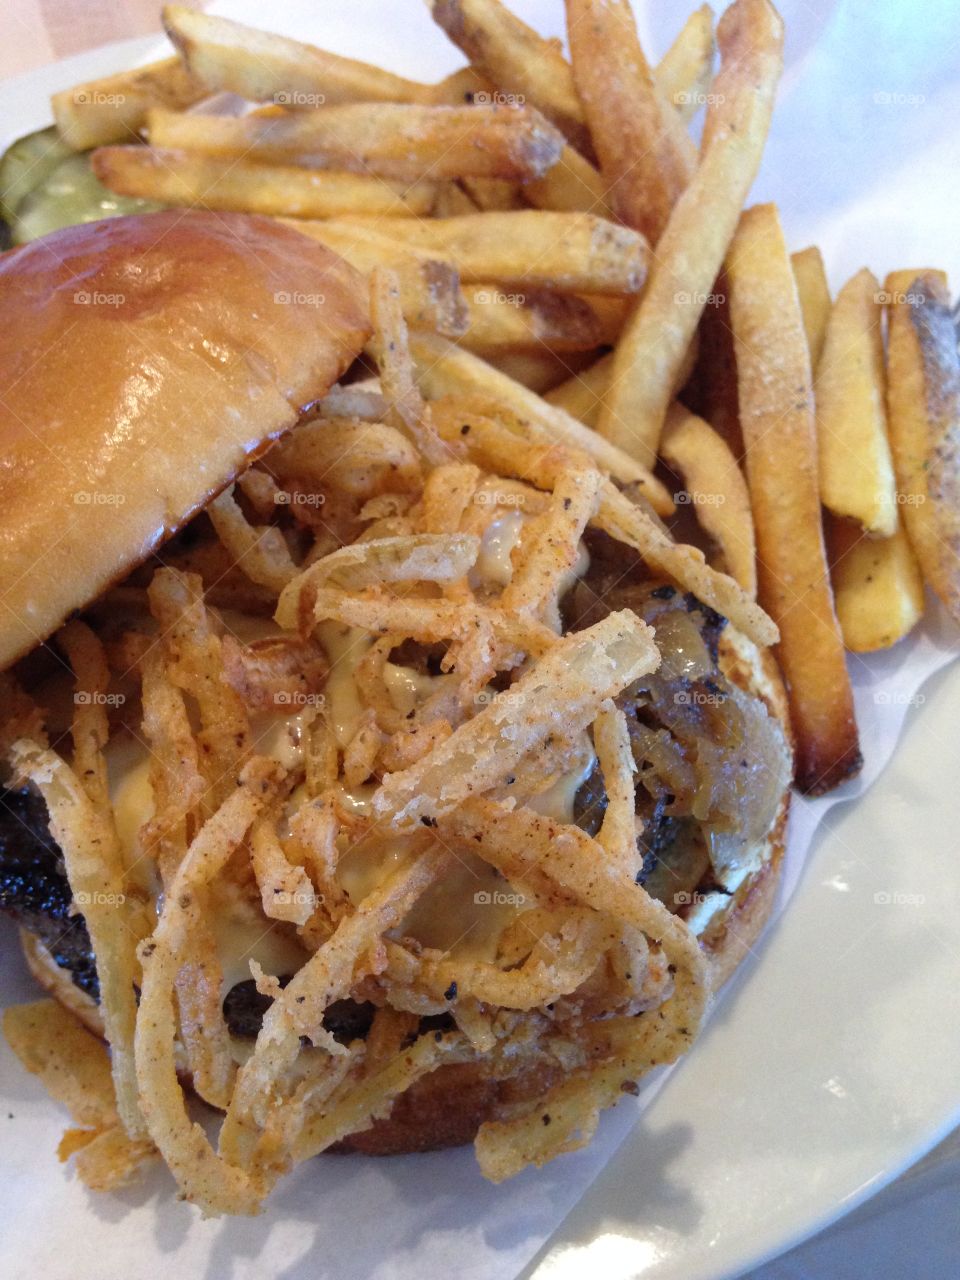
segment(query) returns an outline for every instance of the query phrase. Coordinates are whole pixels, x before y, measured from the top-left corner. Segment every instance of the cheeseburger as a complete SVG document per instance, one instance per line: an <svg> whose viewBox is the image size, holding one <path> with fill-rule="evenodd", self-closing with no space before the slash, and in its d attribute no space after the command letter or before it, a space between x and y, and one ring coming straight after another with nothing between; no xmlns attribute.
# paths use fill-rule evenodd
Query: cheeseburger
<svg viewBox="0 0 960 1280"><path fill-rule="evenodd" d="M18 924L27 966L54 1000L7 1012L7 1035L28 1067L45 1076L57 1042L107 1090L63 1146L91 1187L116 1187L159 1152L185 1195L208 1213L254 1213L284 1171L321 1152L405 1153L474 1141L483 1173L496 1181L586 1143L601 1111L690 1047L710 997L749 950L773 907L792 769L783 687L768 648L776 629L728 578L666 532L640 484L617 483L581 442L555 439L495 396L421 395L390 273L374 273L373 286L321 245L268 218L197 212L150 213L64 230L1 258L0 615L0 908ZM193 1120L194 1096L223 1114L215 1140Z"/></svg>

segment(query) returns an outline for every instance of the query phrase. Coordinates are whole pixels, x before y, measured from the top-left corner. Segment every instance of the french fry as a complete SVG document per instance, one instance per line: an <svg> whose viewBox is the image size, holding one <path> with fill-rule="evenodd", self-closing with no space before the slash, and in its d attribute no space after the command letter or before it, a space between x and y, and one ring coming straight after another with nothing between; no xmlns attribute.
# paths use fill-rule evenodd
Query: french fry
<svg viewBox="0 0 960 1280"><path fill-rule="evenodd" d="M677 202L659 243L646 289L617 349L611 385L598 425L600 432L649 466L653 460L675 380L732 239L743 202L757 172L770 121L775 90L782 67L782 22L767 0L737 0L723 15L717 32L722 61L713 101L708 109L700 164L690 183Z"/></svg>
<svg viewBox="0 0 960 1280"><path fill-rule="evenodd" d="M160 108L148 113L148 137L153 146L185 149L208 155L250 159L256 161L369 174L408 181L452 179L470 177L521 181L542 176L559 160L564 139L535 109L500 105L460 107L389 103L364 103L324 107L308 112L291 112L281 115L216 116L178 113Z"/></svg>
<svg viewBox="0 0 960 1280"><path fill-rule="evenodd" d="M813 372L816 377L826 334L832 304L823 261L819 248L812 246L791 255L791 263L797 287Z"/></svg>
<svg viewBox="0 0 960 1280"><path fill-rule="evenodd" d="M404 317L411 327L430 329L448 337L458 337L466 331L469 318L456 270L450 264L434 260L428 254L372 233L358 234L337 229L331 221L302 219L284 219L285 223L302 233L327 245L358 270L368 275L376 266L389 266L397 278Z"/></svg>
<svg viewBox="0 0 960 1280"><path fill-rule="evenodd" d="M656 81L663 98L674 105L683 123L688 123L704 103L711 81L714 50L713 14L707 3L692 13L656 69Z"/></svg>
<svg viewBox="0 0 960 1280"><path fill-rule="evenodd" d="M532 205L547 210L592 213L608 219L614 217L607 196L607 185L597 169L570 145L563 148L559 161L541 178L525 184L523 192Z"/></svg>
<svg viewBox="0 0 960 1280"><path fill-rule="evenodd" d="M695 157L683 124L674 108L662 100L640 45L628 0L565 0L574 82L589 125L602 176L609 187L611 204L621 221L644 234L653 245L657 242L678 197L690 179Z"/></svg>
<svg viewBox="0 0 960 1280"><path fill-rule="evenodd" d="M558 46L544 39L498 0L429 0L433 19L465 54L476 69L502 93L535 106L561 131L579 152L589 155L591 147L590 137L568 64Z"/></svg>
<svg viewBox="0 0 960 1280"><path fill-rule="evenodd" d="M255 102L273 102L295 110L348 102L430 102L435 86L413 82L371 65L340 56L291 39L264 32L227 19L203 13L178 5L166 5L162 12L164 30L180 54L190 74L211 93L230 92Z"/></svg>
<svg viewBox="0 0 960 1280"><path fill-rule="evenodd" d="M533 105L559 128L578 152L591 156L592 140L570 67L557 44L540 36L498 0L428 0L434 20L468 57L475 71L501 94ZM695 28L685 29L654 74L661 96L667 100L683 86L692 94L703 70L695 48L704 41ZM458 89L461 83L451 78ZM683 79L684 74L697 79Z"/></svg>
<svg viewBox="0 0 960 1280"><path fill-rule="evenodd" d="M465 177L460 184L478 210L490 212L505 212L526 208L521 185L517 182L488 177Z"/></svg>
<svg viewBox="0 0 960 1280"><path fill-rule="evenodd" d="M846 647L855 652L869 652L890 647L908 633L924 614L924 596L922 575L901 522L890 538L867 537L856 522L832 518L829 527L829 539L837 613Z"/></svg>
<svg viewBox="0 0 960 1280"><path fill-rule="evenodd" d="M492 368L540 396L555 387L569 376L581 360L589 362L589 353L554 353L546 349L528 351L488 351L484 358Z"/></svg>
<svg viewBox="0 0 960 1280"><path fill-rule="evenodd" d="M670 514L673 505L664 487L648 471L561 410L549 405L540 397L472 354L430 334L411 334L410 345L421 390L431 401L447 395L474 396L504 405L526 424L531 439L540 443L562 443L586 453L596 465L622 483L636 483L658 513Z"/></svg>
<svg viewBox="0 0 960 1280"><path fill-rule="evenodd" d="M890 435L899 496L909 537L925 578L954 618L960 620L960 366L946 277L941 271L894 271L885 282L884 292L888 311L888 407Z"/></svg>
<svg viewBox="0 0 960 1280"><path fill-rule="evenodd" d="M865 268L843 286L831 311L815 380L815 393L821 502L836 515L858 520L867 532L882 537L891 537L897 526L896 494L886 420L881 307L878 282Z"/></svg>
<svg viewBox="0 0 960 1280"><path fill-rule="evenodd" d="M608 386L613 362L612 353L603 357L581 373L575 374L557 387L547 392L544 397L547 402L561 409L591 428L595 427L604 395Z"/></svg>
<svg viewBox="0 0 960 1280"><path fill-rule="evenodd" d="M603 340L598 318L586 301L574 295L556 293L545 289L527 288L521 293L504 293L499 286L489 284L465 286L464 293L469 323L461 339L462 345L477 352L547 348L558 352L592 350Z"/></svg>
<svg viewBox="0 0 960 1280"><path fill-rule="evenodd" d="M756 553L753 520L748 489L736 459L725 441L707 422L675 402L668 411L660 451L666 463L681 475L701 527L717 544L720 554L719 568L731 575L752 599L756 598Z"/></svg>
<svg viewBox="0 0 960 1280"><path fill-rule="evenodd" d="M780 628L779 660L788 686L792 722L797 743L797 783L806 793L821 794L857 773L861 764L852 693L830 585L821 524L810 360L793 276L775 207L766 205L753 207L743 215L727 261L739 383L740 416L746 447L746 466L756 528L759 601ZM778 353L774 364L768 353Z"/></svg>
<svg viewBox="0 0 960 1280"><path fill-rule="evenodd" d="M150 109L159 106L182 111L207 95L207 90L193 78L180 59L173 57L140 68L79 85L51 96L51 107L59 135L68 146L79 151L114 142L139 142L138 133Z"/></svg>
<svg viewBox="0 0 960 1280"><path fill-rule="evenodd" d="M419 248L456 266L464 282L481 283L496 280L506 283L528 284L586 293L629 294L639 291L645 278L648 253L646 241L634 231L591 215L530 210L504 213L486 213L446 219L419 220L382 218L375 220L344 219L344 226L359 226Z"/></svg>
<svg viewBox="0 0 960 1280"><path fill-rule="evenodd" d="M291 217L315 218L357 215L389 215L401 219L429 212L437 189L427 182L411 186L364 175L259 164L246 160L200 155L181 151L119 146L101 148L93 153L93 171L103 184L119 194L143 196L173 205Z"/></svg>

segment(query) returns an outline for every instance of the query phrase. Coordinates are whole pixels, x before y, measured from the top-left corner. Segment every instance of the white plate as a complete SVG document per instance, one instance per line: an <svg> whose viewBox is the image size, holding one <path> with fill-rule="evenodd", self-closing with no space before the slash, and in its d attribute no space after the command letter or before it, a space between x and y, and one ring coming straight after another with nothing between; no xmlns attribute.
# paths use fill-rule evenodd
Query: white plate
<svg viewBox="0 0 960 1280"><path fill-rule="evenodd" d="M819 836L790 909L727 994L703 1038L527 1273L541 1280L590 1274L705 1280L732 1275L808 1235L882 1185L960 1120L960 997L955 976L960 945L960 873L953 834L960 818L955 725L960 707L960 669L934 679L925 704L914 711L900 752L863 802L839 807ZM947 4L929 5L924 28L904 22L895 0L817 7L793 0L781 6L788 20L788 69L758 197L779 199L791 244L823 243L834 285L867 260L878 274L909 261L960 266L952 219L957 200L943 176L958 170L958 149L945 114L956 93ZM20 1212L4 1224L3 1264L6 1274L153 1276L162 1256L179 1257L187 1227L186 1209L167 1214L155 1203L146 1237L142 1209L156 1192L87 1200L72 1181L63 1184L63 1198L88 1226L67 1242L54 1224L62 1177L51 1154L60 1118L13 1063L0 1047L0 1118L11 1112L29 1126L32 1146L5 1163L0 1184L19 1191ZM349 6L290 0L283 7L235 0L213 8L426 79L451 71L460 61L426 19L419 0L353 0ZM139 39L75 57L0 85L0 141L48 122L48 93L146 59L158 45ZM282 1220L268 1235L252 1224L230 1223L205 1256L208 1275L314 1274L317 1261ZM10 946L10 929L0 927L0 974L4 1003L29 997L31 986ZM518 11L547 34L561 33L561 0L523 0ZM677 20L661 6L646 14L648 48L661 52ZM322 1273L352 1278L353 1224ZM350 1176L344 1165L345 1190L326 1211L348 1215ZM436 1196L441 1199L451 1153L436 1160ZM541 1198L550 1201L562 1178L540 1175ZM398 1236L397 1253L415 1258L418 1241ZM481 1276L464 1255L456 1270ZM869 76L856 56L869 46ZM825 48L830 72L813 58Z"/></svg>

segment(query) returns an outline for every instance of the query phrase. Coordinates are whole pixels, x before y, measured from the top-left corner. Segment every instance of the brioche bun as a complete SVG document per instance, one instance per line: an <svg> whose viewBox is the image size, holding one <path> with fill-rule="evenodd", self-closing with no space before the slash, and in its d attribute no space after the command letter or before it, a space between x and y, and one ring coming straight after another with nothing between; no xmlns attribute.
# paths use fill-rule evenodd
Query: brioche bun
<svg viewBox="0 0 960 1280"><path fill-rule="evenodd" d="M270 219L225 213L170 211L70 227L0 256L0 364L6 372L0 411L0 670L45 640L68 616L125 575L230 481L265 445L295 425L302 412L326 392L361 349L369 333L364 281L353 269L321 245Z"/></svg>

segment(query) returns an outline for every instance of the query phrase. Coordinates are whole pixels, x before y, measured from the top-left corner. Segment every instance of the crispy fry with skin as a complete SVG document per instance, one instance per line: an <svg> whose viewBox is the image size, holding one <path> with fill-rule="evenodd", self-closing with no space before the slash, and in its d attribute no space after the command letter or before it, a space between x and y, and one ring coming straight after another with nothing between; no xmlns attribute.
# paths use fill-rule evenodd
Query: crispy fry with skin
<svg viewBox="0 0 960 1280"><path fill-rule="evenodd" d="M888 356L888 415L894 464L907 532L925 578L953 617L960 620L960 366L946 277L941 271L906 271L892 272L885 284L889 321Z"/></svg>
<svg viewBox="0 0 960 1280"><path fill-rule="evenodd" d="M206 96L208 90L193 78L181 60L174 57L71 88L51 95L51 106L59 137L74 150L81 151L115 142L139 142L138 134L150 110L159 107L175 110L185 110Z"/></svg>
<svg viewBox="0 0 960 1280"><path fill-rule="evenodd" d="M895 485L886 419L882 316L878 281L864 268L842 287L831 311L815 379L815 394L821 502L836 515L858 520L866 532L881 537L892 537L897 523Z"/></svg>
<svg viewBox="0 0 960 1280"><path fill-rule="evenodd" d="M665 100L673 104L684 123L688 123L703 105L710 86L713 59L715 47L712 10L707 3L692 13L656 69L656 83Z"/></svg>
<svg viewBox="0 0 960 1280"><path fill-rule="evenodd" d="M808 344L813 372L816 377L832 305L822 255L818 247L812 246L791 255L791 262L799 297L804 328Z"/></svg>
<svg viewBox="0 0 960 1280"><path fill-rule="evenodd" d="M590 153L591 139L569 66L558 46L544 39L498 0L429 0L432 17L453 43L460 48L483 77L504 94L517 96L536 107L563 133L577 150L586 155Z"/></svg>
<svg viewBox="0 0 960 1280"><path fill-rule="evenodd" d="M263 164L240 158L207 156L187 151L157 148L116 146L99 148L92 157L94 173L105 186L119 194L144 197L172 205L278 216L314 218L360 215L411 217L429 212L435 197L436 186L427 182L412 186L367 175Z"/></svg>
<svg viewBox="0 0 960 1280"><path fill-rule="evenodd" d="M501 105L455 107L365 103L326 107L280 116L200 116L157 109L150 112L146 125L151 146L229 158L247 157L264 163L367 174L410 182L471 177L523 181L542 177L560 159L563 137L532 108Z"/></svg>
<svg viewBox="0 0 960 1280"><path fill-rule="evenodd" d="M821 794L856 774L862 765L849 678L831 590L821 525L810 361L794 279L774 206L752 207L743 216L727 262L739 382L740 415L746 448L747 475L756 525L759 599L781 629L778 656L788 684L792 724L797 742L797 784L808 793ZM770 352L778 353L772 367Z"/></svg>
<svg viewBox="0 0 960 1280"><path fill-rule="evenodd" d="M923 581L917 561L901 521L891 538L867 537L857 523L833 518L827 528L837 613L846 647L855 652L869 652L889 647L906 635L924 614Z"/></svg>
<svg viewBox="0 0 960 1280"><path fill-rule="evenodd" d="M633 16L627 0L566 0L567 26L574 82L589 125L602 176L609 186L611 203L621 221L644 234L652 245L656 245L678 197L689 181L696 160L689 138L675 109L662 100L640 45Z"/></svg>
<svg viewBox="0 0 960 1280"><path fill-rule="evenodd" d="M706 421L687 410L677 401L668 410L660 451L665 462L682 476L700 524L704 530L716 543L720 551L721 567L737 581L751 599L756 599L756 550L750 497L746 482L735 457L726 442Z"/></svg>
<svg viewBox="0 0 960 1280"><path fill-rule="evenodd" d="M783 23L767 0L736 0L717 25L722 64L716 81L715 100L708 109L700 162L688 186L676 203L658 246L646 290L617 347L612 378L598 426L599 432L647 465L652 464L677 375L734 234L743 203L756 174L769 127L775 91L782 67Z"/></svg>
<svg viewBox="0 0 960 1280"><path fill-rule="evenodd" d="M379 68L223 18L177 5L165 5L162 14L164 28L192 76L210 93L231 92L255 102L273 102L290 109L312 109L321 105L352 102L430 102L435 86L410 81Z"/></svg>
<svg viewBox="0 0 960 1280"><path fill-rule="evenodd" d="M454 265L465 283L486 283L493 280L520 286L527 284L583 293L630 294L640 291L647 273L648 245L639 233L590 214L522 210L502 213L483 213L443 219L420 220L408 218L341 219L344 228L357 225L427 252L430 256Z"/></svg>

